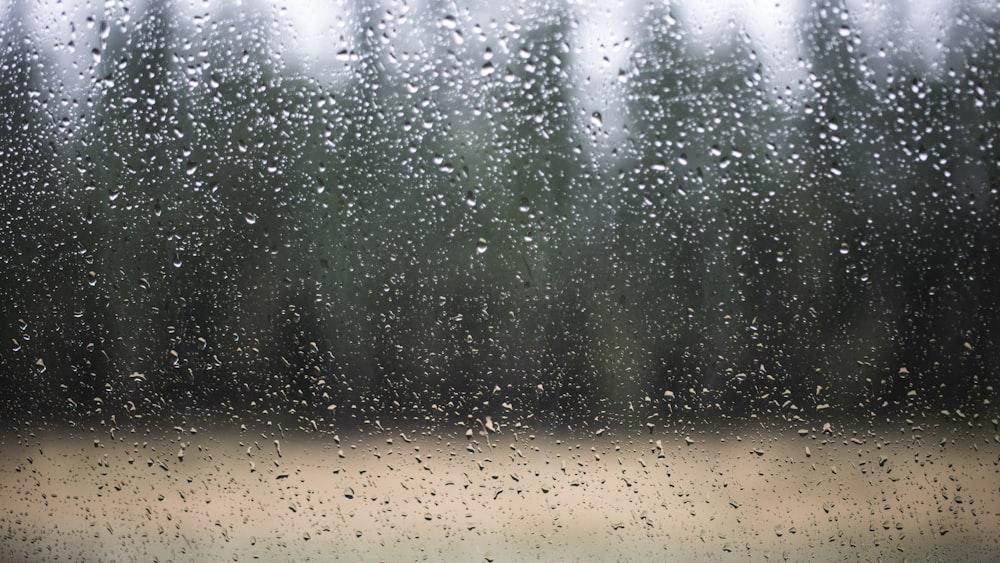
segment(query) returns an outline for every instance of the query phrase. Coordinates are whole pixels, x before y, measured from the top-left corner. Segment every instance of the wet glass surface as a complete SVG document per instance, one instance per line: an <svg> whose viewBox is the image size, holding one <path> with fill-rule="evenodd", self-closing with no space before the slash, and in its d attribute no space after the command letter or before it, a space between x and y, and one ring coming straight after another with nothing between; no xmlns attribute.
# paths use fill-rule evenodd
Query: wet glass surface
<svg viewBox="0 0 1000 563"><path fill-rule="evenodd" d="M594 559L989 560L997 548L1000 439L997 410L1000 130L1000 9L982 1L799 3L790 4L598 2L152 2L94 3L5 0L0 9L0 560Z"/></svg>

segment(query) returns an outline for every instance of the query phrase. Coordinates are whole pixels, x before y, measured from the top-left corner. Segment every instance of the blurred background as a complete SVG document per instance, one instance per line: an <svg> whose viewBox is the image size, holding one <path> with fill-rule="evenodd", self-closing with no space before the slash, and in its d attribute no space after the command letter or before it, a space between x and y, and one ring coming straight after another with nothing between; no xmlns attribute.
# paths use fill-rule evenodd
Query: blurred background
<svg viewBox="0 0 1000 563"><path fill-rule="evenodd" d="M0 2L0 408L6 421L157 417L191 408L326 427L350 421L405 420L431 425L490 417L498 423L590 426L734 420L886 419L947 411L956 417L994 416L1000 331L1000 138L1000 6L974 0L762 3L560 2L345 1L341 2L64 2Z"/></svg>

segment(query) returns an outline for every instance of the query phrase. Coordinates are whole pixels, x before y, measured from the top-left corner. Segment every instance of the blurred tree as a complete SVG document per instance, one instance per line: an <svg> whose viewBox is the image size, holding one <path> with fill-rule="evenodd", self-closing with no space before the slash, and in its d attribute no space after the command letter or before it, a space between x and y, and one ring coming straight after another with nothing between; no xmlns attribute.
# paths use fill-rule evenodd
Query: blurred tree
<svg viewBox="0 0 1000 563"><path fill-rule="evenodd" d="M690 39L685 21L666 7L648 7L640 20L631 69L625 75L629 138L619 157L622 193L616 196L616 241L612 254L618 275L616 307L626 313L627 325L605 323L610 340L625 348L623 340L632 339L628 355L636 384L666 412L678 405L676 401L659 402L666 390L710 417L723 396L727 415L741 415L752 402L742 383L748 376L761 377L756 318L768 314L771 299L759 287L773 285L762 277L770 273L782 251L767 246L782 217L766 194L774 190L774 178L769 175L761 139L773 135L773 119L764 89L762 71L749 36L738 28L701 45Z"/></svg>
<svg viewBox="0 0 1000 563"><path fill-rule="evenodd" d="M5 344L0 351L3 390L0 408L14 416L44 416L50 408L61 414L74 410L77 403L66 400L86 396L88 401L100 387L91 378L88 355L83 349L89 337L81 327L79 318L93 315L97 300L86 300L86 287L96 279L89 261L90 238L86 231L78 191L66 188L56 149L58 139L75 134L75 113L85 110L79 100L65 100L53 84L47 51L41 48L31 27L32 9L28 2L14 1L7 4L0 20L0 171L0 245L4 249L0 255L0 312L5 320L0 331Z"/></svg>

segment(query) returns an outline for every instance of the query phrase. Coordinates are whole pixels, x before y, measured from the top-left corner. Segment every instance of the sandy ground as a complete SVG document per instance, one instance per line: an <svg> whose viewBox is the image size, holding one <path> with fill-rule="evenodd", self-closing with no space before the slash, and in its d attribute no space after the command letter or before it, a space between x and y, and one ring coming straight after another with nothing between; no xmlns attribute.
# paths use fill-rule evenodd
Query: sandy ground
<svg viewBox="0 0 1000 563"><path fill-rule="evenodd" d="M1000 551L1000 447L992 429L953 428L809 431L800 436L794 428L780 431L662 433L579 437L504 433L467 438L461 428L439 433L394 431L332 435L267 430L241 431L234 425L144 430L3 431L0 436L0 561L225 561L428 560L434 561L589 560L781 560L994 561Z"/></svg>

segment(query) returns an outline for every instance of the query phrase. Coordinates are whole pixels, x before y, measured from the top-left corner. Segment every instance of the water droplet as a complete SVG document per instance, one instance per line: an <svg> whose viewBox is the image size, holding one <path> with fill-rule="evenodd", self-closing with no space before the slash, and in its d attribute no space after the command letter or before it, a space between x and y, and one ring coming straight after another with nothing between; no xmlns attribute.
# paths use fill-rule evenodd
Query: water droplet
<svg viewBox="0 0 1000 563"><path fill-rule="evenodd" d="M846 242L842 242L839 249L840 254L845 255L849 254L849 246Z"/></svg>
<svg viewBox="0 0 1000 563"><path fill-rule="evenodd" d="M457 26L457 21L455 17L451 15L446 15L441 21L441 25L446 28L451 29L455 29Z"/></svg>
<svg viewBox="0 0 1000 563"><path fill-rule="evenodd" d="M192 175L196 172L198 168L198 164L190 160L187 164L186 171L186 175L190 176Z"/></svg>
<svg viewBox="0 0 1000 563"><path fill-rule="evenodd" d="M96 272L92 271L88 271L86 276L88 285L93 286L95 286L97 282L97 276Z"/></svg>
<svg viewBox="0 0 1000 563"><path fill-rule="evenodd" d="M602 115L598 112L594 111L591 116L591 121L594 126L599 127L603 127L603 122Z"/></svg>
<svg viewBox="0 0 1000 563"><path fill-rule="evenodd" d="M46 367L43 360L40 358L34 362L34 366L37 373L40 374L44 373L46 371Z"/></svg>
<svg viewBox="0 0 1000 563"><path fill-rule="evenodd" d="M849 26L845 25L842 25L839 29L838 31L839 35L843 37L847 37L851 34L851 30Z"/></svg>
<svg viewBox="0 0 1000 563"><path fill-rule="evenodd" d="M480 255L485 253L487 250L487 241L483 238L479 238L477 244L476 249L476 253Z"/></svg>
<svg viewBox="0 0 1000 563"><path fill-rule="evenodd" d="M246 212L244 217L247 224L252 225L256 223L257 221L257 215L254 213L250 212Z"/></svg>

